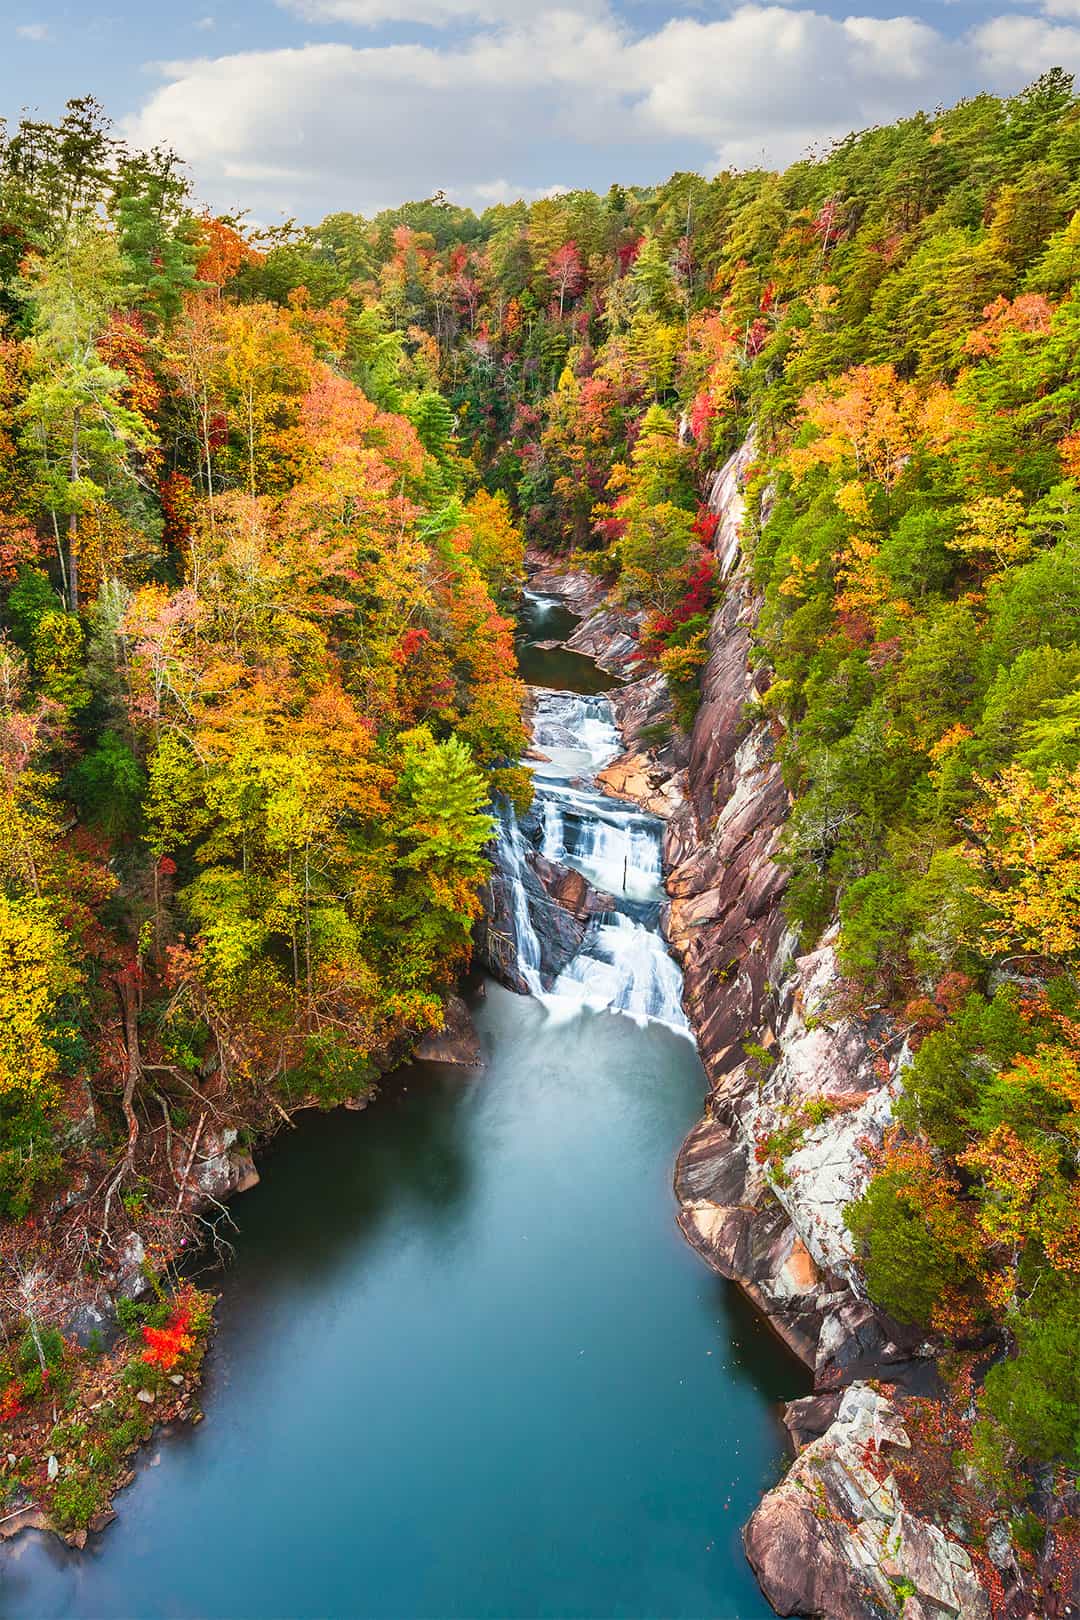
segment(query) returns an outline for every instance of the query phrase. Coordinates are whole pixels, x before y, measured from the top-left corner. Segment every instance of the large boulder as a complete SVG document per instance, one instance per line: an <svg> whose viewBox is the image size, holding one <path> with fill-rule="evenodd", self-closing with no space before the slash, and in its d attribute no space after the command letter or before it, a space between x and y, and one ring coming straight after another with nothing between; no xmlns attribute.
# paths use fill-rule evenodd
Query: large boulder
<svg viewBox="0 0 1080 1620"><path fill-rule="evenodd" d="M257 1185L260 1178L249 1151L239 1144L238 1127L226 1125L211 1125L204 1130L189 1170L181 1201L180 1208L199 1209L207 1202L220 1203Z"/></svg>

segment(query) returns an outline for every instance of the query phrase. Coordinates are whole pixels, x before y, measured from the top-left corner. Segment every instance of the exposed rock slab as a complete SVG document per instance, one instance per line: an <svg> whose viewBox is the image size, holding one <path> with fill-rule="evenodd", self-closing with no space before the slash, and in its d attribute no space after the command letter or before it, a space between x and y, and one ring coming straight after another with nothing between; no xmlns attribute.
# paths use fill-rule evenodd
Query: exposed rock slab
<svg viewBox="0 0 1080 1620"><path fill-rule="evenodd" d="M595 888L578 870L562 863L551 860L538 853L529 856L530 863L547 896L579 921L585 923L592 917L616 909L614 897Z"/></svg>
<svg viewBox="0 0 1080 1620"><path fill-rule="evenodd" d="M682 793L678 780L674 777L648 753L636 753L622 756L597 774L597 785L610 796L634 802L642 809L665 821L677 813L682 803Z"/></svg>
<svg viewBox="0 0 1080 1620"><path fill-rule="evenodd" d="M665 929L684 970L684 999L712 1089L707 1117L688 1137L675 1172L683 1231L711 1265L736 1280L763 1306L780 1332L827 1385L849 1380L877 1357L897 1363L909 1352L892 1324L884 1323L866 1302L844 1219L845 1207L861 1192L870 1172L869 1150L879 1145L890 1119L906 1055L883 1020L860 1021L841 1011L841 978L832 939L800 958L782 910L787 873L777 859L790 802L775 755L775 726L762 702L770 677L750 657L759 602L738 553L743 510L740 481L754 453L749 439L713 478L709 502L718 519L714 543L726 591L711 624L700 706L690 741L680 805L666 822L665 853L669 899Z"/></svg>
<svg viewBox="0 0 1080 1620"><path fill-rule="evenodd" d="M607 592L602 582L591 575L567 569L563 560L531 547L526 554L526 567L530 589L540 595L552 597L560 601L573 613L581 618L585 618L604 602Z"/></svg>
<svg viewBox="0 0 1080 1620"><path fill-rule="evenodd" d="M934 1525L910 1515L899 1498L888 1461L891 1448L909 1449L910 1442L893 1402L864 1384L854 1384L845 1391L835 1418L822 1435L806 1443L782 1484L766 1495L743 1533L747 1553L768 1599L780 1615L814 1617L818 1620L880 1620L897 1614L903 1591L913 1593L903 1613L920 1612L934 1620L990 1620L990 1601L965 1548Z"/></svg>
<svg viewBox="0 0 1080 1620"><path fill-rule="evenodd" d="M564 644L567 650L589 657L603 671L622 679L630 679L641 658L639 639L645 616L644 612L629 614L618 607L602 606L594 610L578 627Z"/></svg>

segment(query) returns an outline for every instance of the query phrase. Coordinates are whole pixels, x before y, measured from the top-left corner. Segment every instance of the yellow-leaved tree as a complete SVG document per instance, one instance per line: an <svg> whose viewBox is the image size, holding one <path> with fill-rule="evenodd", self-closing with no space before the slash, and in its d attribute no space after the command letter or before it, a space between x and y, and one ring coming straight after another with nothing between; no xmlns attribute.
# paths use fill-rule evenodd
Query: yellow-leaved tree
<svg viewBox="0 0 1080 1620"><path fill-rule="evenodd" d="M1053 772L1043 780L1020 766L1010 766L992 783L983 783L988 801L973 815L971 831L976 846L971 855L987 874L987 880L975 890L987 909L980 940L992 951L1037 956L1062 965L1074 963L1080 953L1080 766L1069 773Z"/></svg>
<svg viewBox="0 0 1080 1620"><path fill-rule="evenodd" d="M44 901L33 898L12 899L0 891L0 1209L17 1216L26 1212L36 1186L54 1172L59 1162L53 1141L52 1118L60 1095L58 1051L55 1036L59 1000L76 989L79 979L68 954L64 935Z"/></svg>

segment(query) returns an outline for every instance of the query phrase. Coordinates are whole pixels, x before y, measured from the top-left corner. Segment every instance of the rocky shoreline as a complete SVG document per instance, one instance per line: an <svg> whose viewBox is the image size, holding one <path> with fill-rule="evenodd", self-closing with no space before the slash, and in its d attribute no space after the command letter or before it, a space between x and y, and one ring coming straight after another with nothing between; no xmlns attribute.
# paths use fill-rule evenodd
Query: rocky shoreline
<svg viewBox="0 0 1080 1620"><path fill-rule="evenodd" d="M989 1620L990 1615L1027 1615L1008 1534L979 1549L905 1503L899 1478L912 1444L904 1422L938 1392L931 1348L869 1303L842 1215L864 1186L888 1125L909 1055L903 1035L885 1015L858 1016L847 1007L831 933L801 956L781 910L787 874L776 861L788 805L764 697L770 677L749 658L758 602L741 554L741 478L754 453L749 439L713 478L708 502L717 519L714 544L724 588L711 628L700 706L691 737L655 740L669 714L662 676L634 677L637 617L608 602L597 582L536 554L529 558L531 588L557 597L582 620L566 646L589 654L624 683L611 695L627 750L599 778L606 791L639 804L664 820L665 934L683 968L685 1004L710 1085L703 1115L679 1153L674 1175L679 1224L687 1240L714 1270L737 1283L813 1373L816 1394L786 1411L797 1455L783 1482L767 1493L744 1531L745 1548L766 1596L778 1613L828 1620Z"/></svg>

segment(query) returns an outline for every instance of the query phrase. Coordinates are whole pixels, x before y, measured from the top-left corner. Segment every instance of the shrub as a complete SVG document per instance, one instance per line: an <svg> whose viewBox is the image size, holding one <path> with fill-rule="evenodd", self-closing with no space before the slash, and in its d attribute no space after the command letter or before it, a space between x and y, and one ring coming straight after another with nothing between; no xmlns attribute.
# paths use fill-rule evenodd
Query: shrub
<svg viewBox="0 0 1080 1620"><path fill-rule="evenodd" d="M1016 1353L992 1367L987 1376L983 1394L985 1409L997 1419L1008 1436L1024 1455L1044 1460L1062 1458L1074 1466L1080 1459L1080 1361L1077 1356L1077 1344L1080 1340L1080 1301L1075 1288L1065 1279L1044 1275L1035 1294L1022 1314L1011 1323Z"/></svg>
<svg viewBox="0 0 1080 1620"><path fill-rule="evenodd" d="M867 1283L872 1297L899 1320L927 1326L947 1290L960 1287L971 1278L971 1267L962 1248L934 1232L924 1213L916 1206L905 1175L900 1171L877 1175L861 1198L849 1207L846 1217L848 1227L864 1252Z"/></svg>

